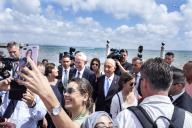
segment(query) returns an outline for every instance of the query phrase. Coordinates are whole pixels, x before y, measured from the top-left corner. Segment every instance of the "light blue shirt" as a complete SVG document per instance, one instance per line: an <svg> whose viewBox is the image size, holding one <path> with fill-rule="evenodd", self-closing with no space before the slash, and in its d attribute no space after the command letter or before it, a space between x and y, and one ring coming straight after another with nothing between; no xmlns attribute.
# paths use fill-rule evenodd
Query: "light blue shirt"
<svg viewBox="0 0 192 128"><path fill-rule="evenodd" d="M35 95L35 99L36 105L34 108L29 108L27 104L26 103L22 101L18 101L14 111L9 119L12 123L16 124L16 128L36 128L37 126L38 121L44 118L46 113L47 113L47 110L42 101L39 97L40 96ZM6 92L2 97L2 105L0 107L0 113L3 115L10 101L10 99L8 99L8 94L10 93Z"/></svg>

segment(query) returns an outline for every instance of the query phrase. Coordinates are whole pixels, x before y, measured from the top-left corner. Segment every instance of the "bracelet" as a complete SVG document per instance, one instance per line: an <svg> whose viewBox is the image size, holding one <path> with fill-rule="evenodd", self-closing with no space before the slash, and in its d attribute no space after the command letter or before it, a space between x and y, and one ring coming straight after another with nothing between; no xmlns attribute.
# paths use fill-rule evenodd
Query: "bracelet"
<svg viewBox="0 0 192 128"><path fill-rule="evenodd" d="M36 106L36 102L34 101L33 105L28 108L34 108Z"/></svg>

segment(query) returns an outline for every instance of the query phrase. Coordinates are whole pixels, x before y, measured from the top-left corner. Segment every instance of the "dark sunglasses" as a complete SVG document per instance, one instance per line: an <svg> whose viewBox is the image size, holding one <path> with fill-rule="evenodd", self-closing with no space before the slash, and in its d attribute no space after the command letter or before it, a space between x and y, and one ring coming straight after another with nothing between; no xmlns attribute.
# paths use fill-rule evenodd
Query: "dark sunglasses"
<svg viewBox="0 0 192 128"><path fill-rule="evenodd" d="M98 66L98 64L94 63L91 64L94 65Z"/></svg>
<svg viewBox="0 0 192 128"><path fill-rule="evenodd" d="M65 88L64 91L64 93L73 94L71 93L78 92L78 90L73 88Z"/></svg>
<svg viewBox="0 0 192 128"><path fill-rule="evenodd" d="M132 82L129 84L131 87L135 86L136 83L134 82Z"/></svg>

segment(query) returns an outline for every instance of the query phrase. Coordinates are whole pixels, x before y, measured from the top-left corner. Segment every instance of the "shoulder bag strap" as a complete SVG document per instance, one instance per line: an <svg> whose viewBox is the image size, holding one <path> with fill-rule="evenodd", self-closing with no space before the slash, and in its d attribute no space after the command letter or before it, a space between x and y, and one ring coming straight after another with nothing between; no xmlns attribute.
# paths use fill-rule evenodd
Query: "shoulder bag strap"
<svg viewBox="0 0 192 128"><path fill-rule="evenodd" d="M117 94L119 102L120 110L121 112L122 110L120 98L118 92Z"/></svg>
<svg viewBox="0 0 192 128"><path fill-rule="evenodd" d="M140 106L132 106L127 108L132 111L136 116L140 122L143 127L144 128L152 128L153 126L153 121L152 120L144 109Z"/></svg>
<svg viewBox="0 0 192 128"><path fill-rule="evenodd" d="M175 106L174 109L174 110L171 121L175 128L183 128L183 126L185 118L185 110L179 108Z"/></svg>

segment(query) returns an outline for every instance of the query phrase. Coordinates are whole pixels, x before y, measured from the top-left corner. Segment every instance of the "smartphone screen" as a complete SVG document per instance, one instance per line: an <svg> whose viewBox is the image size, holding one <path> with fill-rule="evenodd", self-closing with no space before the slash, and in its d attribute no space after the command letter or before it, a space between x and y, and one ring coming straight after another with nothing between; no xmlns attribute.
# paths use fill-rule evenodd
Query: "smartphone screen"
<svg viewBox="0 0 192 128"><path fill-rule="evenodd" d="M26 46L21 49L20 59L23 60L25 58L30 57L35 63L36 65L37 63L38 54L39 46L35 45L29 45L31 46ZM21 61L21 65L22 67L24 63L22 62L24 61Z"/></svg>
<svg viewBox="0 0 192 128"><path fill-rule="evenodd" d="M27 57L29 57L37 64L38 53L39 47L40 46L33 45L29 45L31 46L26 46L21 49L20 53L19 66L19 70L22 70L20 69L26 66L29 68L30 68L29 64L27 62ZM14 80L13 80L10 85L11 85L10 88L11 86L9 93L9 99L20 100L22 99L23 95L23 93L27 92L26 91L26 87L23 85L18 85L18 83ZM22 78L18 76L18 77L14 79L22 79Z"/></svg>

